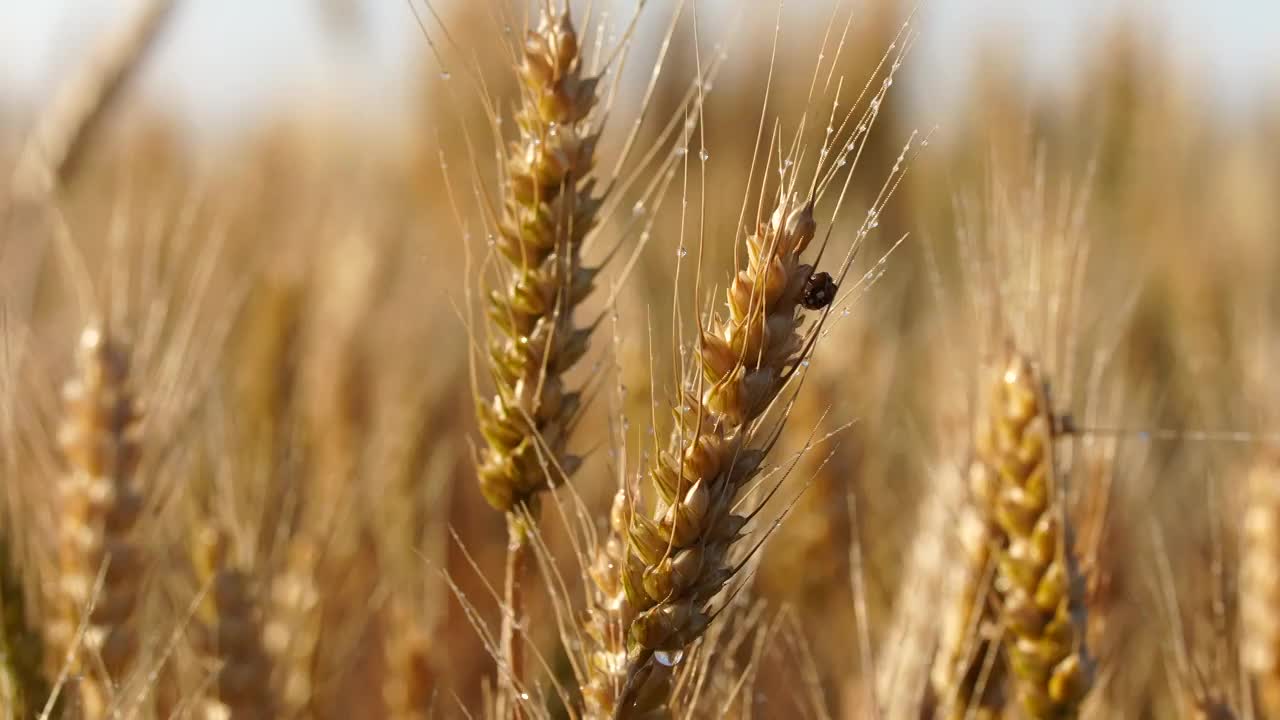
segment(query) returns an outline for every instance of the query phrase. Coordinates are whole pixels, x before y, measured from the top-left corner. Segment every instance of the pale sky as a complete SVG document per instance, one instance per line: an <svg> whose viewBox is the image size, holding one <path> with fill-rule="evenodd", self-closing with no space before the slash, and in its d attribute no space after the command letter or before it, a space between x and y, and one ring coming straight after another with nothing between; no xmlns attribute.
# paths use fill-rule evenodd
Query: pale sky
<svg viewBox="0 0 1280 720"><path fill-rule="evenodd" d="M140 81L143 94L174 108L197 127L216 131L250 126L262 113L298 100L326 103L337 112L363 117L394 117L405 101L424 42L404 0L363 0L360 29L371 42L338 42L315 6L327 0L181 0L173 24ZM1280 84L1280 0L922 0L920 24L921 41L907 65L916 110L922 122L931 122L930 113L945 113L947 101L962 94L972 50L987 33L1017 38L1028 55L1026 71L1039 83L1060 81L1116 11L1136 15L1205 87L1208 100L1239 107L1264 93L1276 97ZM120 17L127 0L0 0L0 103L29 107L43 97L107 22ZM717 12L736 3L759 3L773 13L774 0L699 0L704 12ZM787 0L788 8L805 7L805 0Z"/></svg>

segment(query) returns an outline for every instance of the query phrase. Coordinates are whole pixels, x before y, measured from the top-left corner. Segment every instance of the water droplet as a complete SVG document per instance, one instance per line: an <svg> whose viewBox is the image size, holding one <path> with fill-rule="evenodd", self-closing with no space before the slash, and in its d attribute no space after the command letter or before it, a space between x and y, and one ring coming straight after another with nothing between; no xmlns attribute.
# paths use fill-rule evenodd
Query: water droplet
<svg viewBox="0 0 1280 720"><path fill-rule="evenodd" d="M843 157L838 158L836 163L838 167L842 167L847 165L847 160Z"/></svg>
<svg viewBox="0 0 1280 720"><path fill-rule="evenodd" d="M489 247L494 247L496 244L496 238L491 232L487 236L487 243Z"/></svg>
<svg viewBox="0 0 1280 720"><path fill-rule="evenodd" d="M521 692L523 693L520 693L520 699L525 701L529 701L530 697L528 693Z"/></svg>
<svg viewBox="0 0 1280 720"><path fill-rule="evenodd" d="M642 216L645 212L645 206L643 201L637 201L633 206L632 211L634 216Z"/></svg>
<svg viewBox="0 0 1280 720"><path fill-rule="evenodd" d="M811 361L807 358L800 360L800 366L805 368L809 367Z"/></svg>
<svg viewBox="0 0 1280 720"><path fill-rule="evenodd" d="M929 145L929 141L930 140L926 139L922 141L921 146L924 147L928 147Z"/></svg>
<svg viewBox="0 0 1280 720"><path fill-rule="evenodd" d="M548 135L554 137L558 136L558 124L552 121L548 126Z"/></svg>
<svg viewBox="0 0 1280 720"><path fill-rule="evenodd" d="M688 252L687 248L682 245L677 248L677 256L682 258L687 256Z"/></svg>
<svg viewBox="0 0 1280 720"><path fill-rule="evenodd" d="M786 168L790 168L794 164L792 159L786 159L784 163L784 169Z"/></svg>
<svg viewBox="0 0 1280 720"><path fill-rule="evenodd" d="M704 163L709 159L709 154L707 150L704 149L699 152L699 157Z"/></svg>
<svg viewBox="0 0 1280 720"><path fill-rule="evenodd" d="M843 317L848 317L850 314L850 309L847 307L842 309L840 315Z"/></svg>
<svg viewBox="0 0 1280 720"><path fill-rule="evenodd" d="M639 239L642 244L649 241L651 237L651 233L647 230L641 232Z"/></svg>
<svg viewBox="0 0 1280 720"><path fill-rule="evenodd" d="M687 148L682 146L674 148L673 154L677 157L684 157L687 153Z"/></svg>
<svg viewBox="0 0 1280 720"><path fill-rule="evenodd" d="M440 78L447 81L451 79L451 72L447 71L442 71L440 74Z"/></svg>
<svg viewBox="0 0 1280 720"><path fill-rule="evenodd" d="M669 653L665 651L655 651L653 655L655 661L667 667L674 667L683 660L684 654L683 650L678 650Z"/></svg>

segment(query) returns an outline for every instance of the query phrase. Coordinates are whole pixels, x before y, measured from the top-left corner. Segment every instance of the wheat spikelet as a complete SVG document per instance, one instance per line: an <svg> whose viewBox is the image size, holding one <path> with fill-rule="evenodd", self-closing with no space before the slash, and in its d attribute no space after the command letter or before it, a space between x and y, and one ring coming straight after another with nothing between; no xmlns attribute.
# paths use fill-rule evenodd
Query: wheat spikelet
<svg viewBox="0 0 1280 720"><path fill-rule="evenodd" d="M1246 489L1248 499L1245 511L1240 576L1240 620L1243 630L1241 640L1241 665L1256 689L1260 708L1265 717L1280 717L1280 620L1274 610L1280 606L1280 457L1273 449L1263 452L1255 461L1248 475Z"/></svg>
<svg viewBox="0 0 1280 720"><path fill-rule="evenodd" d="M134 479L139 459L141 409L127 388L129 365L125 350L103 331L91 326L81 334L78 356L79 375L65 384L63 391L65 413L58 439L68 467L57 488L60 507L58 605L50 630L52 644L64 653L79 677L78 686L83 713L89 719L105 717L117 682L122 679L134 660L138 639L134 618L143 562L131 532L144 502ZM75 645L77 631L83 625L82 643Z"/></svg>
<svg viewBox="0 0 1280 720"><path fill-rule="evenodd" d="M708 318L697 350L704 392L688 392L676 414L678 426L648 475L660 497L652 518L617 503L614 516L625 515L625 555L621 563L608 556L618 551L616 537L605 544L598 565L612 566L620 576L595 572L598 604L588 618L590 637L616 638L617 628L627 627L626 664L617 666L618 646L601 648L603 661L587 666L595 716L646 717L660 715L668 693L664 680L670 677L669 668L706 629L713 615L708 605L733 575L728 554L748 519L733 512L738 491L756 475L766 450L753 446L753 423L768 407L804 354L804 339L799 332L802 295L814 269L799 259L817 232L812 203L799 204L787 197L747 240L748 260L727 289L727 315ZM612 699L605 689L619 690Z"/></svg>
<svg viewBox="0 0 1280 720"><path fill-rule="evenodd" d="M1002 366L990 400L991 405L975 436L975 458L988 469L979 476L992 485L974 494L988 502L989 511L1005 538L997 556L995 587L1001 604L1000 615L1004 628L1004 647L1022 709L1030 719L1075 717L1092 681L1092 663L1084 647L1084 615L1080 574L1074 562L1071 533L1055 482L1052 447L1056 432L1044 388L1033 365L1024 357L1011 351Z"/></svg>
<svg viewBox="0 0 1280 720"><path fill-rule="evenodd" d="M573 327L573 309L592 289L595 272L582 266L580 255L582 241L595 224L599 202L589 179L597 138L587 118L596 102L598 78L584 77L578 37L567 13L555 19L544 9L538 29L527 34L519 75L525 94L515 118L520 134L508 152L506 187L496 245L508 269L505 285L489 292L488 316L492 330L489 364L497 390L491 401L478 403L478 415L487 446L481 451L479 476L482 493L494 507L507 512L525 503L562 473L570 475L580 462L564 449L570 425L580 405L580 394L566 389L562 376L585 353L590 329Z"/></svg>
<svg viewBox="0 0 1280 720"><path fill-rule="evenodd" d="M228 559L228 540L224 533L210 526L199 529L193 543L192 560L196 577L207 593L196 613L199 633L198 648L216 667L212 696L203 706L204 718L227 720L247 720L272 717L269 677L270 666L262 646L259 612L249 578L243 571L230 566Z"/></svg>

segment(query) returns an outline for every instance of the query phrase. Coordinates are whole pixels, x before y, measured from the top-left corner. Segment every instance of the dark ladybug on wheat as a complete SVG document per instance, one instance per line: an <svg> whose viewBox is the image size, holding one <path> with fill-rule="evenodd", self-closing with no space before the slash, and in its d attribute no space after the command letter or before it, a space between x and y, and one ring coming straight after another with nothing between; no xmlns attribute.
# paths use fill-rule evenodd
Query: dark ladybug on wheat
<svg viewBox="0 0 1280 720"><path fill-rule="evenodd" d="M806 283L802 297L802 305L809 310L821 310L832 303L838 290L838 285L833 280L830 274L826 272L820 272L811 275Z"/></svg>

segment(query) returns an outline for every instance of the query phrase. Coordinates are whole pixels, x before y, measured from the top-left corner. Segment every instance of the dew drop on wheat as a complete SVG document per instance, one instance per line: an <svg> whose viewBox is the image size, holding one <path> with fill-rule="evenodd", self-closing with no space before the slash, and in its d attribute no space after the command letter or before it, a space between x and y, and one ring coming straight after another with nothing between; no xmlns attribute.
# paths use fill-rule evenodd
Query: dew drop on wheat
<svg viewBox="0 0 1280 720"><path fill-rule="evenodd" d="M672 652L660 651L655 651L653 655L655 661L664 666L669 667L674 667L684 659L684 650L677 650Z"/></svg>
<svg viewBox="0 0 1280 720"><path fill-rule="evenodd" d="M810 360L806 358L807 359L802 359L799 364L800 366L804 368L808 368L810 365Z"/></svg>
<svg viewBox="0 0 1280 720"><path fill-rule="evenodd" d="M683 157L687 154L687 148L682 146L680 147L676 147L673 152L676 158Z"/></svg>
<svg viewBox="0 0 1280 720"><path fill-rule="evenodd" d="M687 248L683 245L678 247L676 252L678 257L682 258L687 256L688 252Z"/></svg>
<svg viewBox="0 0 1280 720"><path fill-rule="evenodd" d="M704 149L699 152L699 157L701 161L706 162L710 158L709 154L707 150Z"/></svg>
<svg viewBox="0 0 1280 720"><path fill-rule="evenodd" d="M443 80L450 80L452 76L450 71L442 71L440 74L440 78Z"/></svg>
<svg viewBox="0 0 1280 720"><path fill-rule="evenodd" d="M642 216L645 212L645 206L643 201L638 201L633 205L632 212L633 216Z"/></svg>

